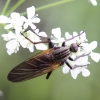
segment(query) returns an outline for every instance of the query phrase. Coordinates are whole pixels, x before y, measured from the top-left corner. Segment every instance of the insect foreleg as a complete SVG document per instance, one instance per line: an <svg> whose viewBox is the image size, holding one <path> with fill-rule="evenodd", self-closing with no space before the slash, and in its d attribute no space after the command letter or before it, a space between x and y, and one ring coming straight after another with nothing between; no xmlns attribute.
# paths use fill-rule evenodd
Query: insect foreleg
<svg viewBox="0 0 100 100"><path fill-rule="evenodd" d="M89 54L83 54L79 56L76 56L76 58L72 60L75 61L81 57L87 56L92 52L87 53Z"/></svg>
<svg viewBox="0 0 100 100"><path fill-rule="evenodd" d="M72 69L72 67L67 60L65 62L67 66L71 69Z"/></svg>
<svg viewBox="0 0 100 100"><path fill-rule="evenodd" d="M63 42L66 42L72 40L77 37L78 37L84 33L84 31L81 32L81 33L77 35L72 37L72 38L67 39Z"/></svg>
<svg viewBox="0 0 100 100"><path fill-rule="evenodd" d="M82 65L77 65L71 66L68 62L67 60L66 62L65 62L70 69L74 69L78 67L82 67L90 65L89 64L89 63ZM68 59L72 61L75 61L81 57L88 56L90 53L86 54L83 54L79 56L78 56L74 59L73 60L70 56Z"/></svg>
<svg viewBox="0 0 100 100"><path fill-rule="evenodd" d="M88 63L89 64L79 65L73 65L75 66L71 69L74 69L78 67L82 67L87 66L90 64Z"/></svg>

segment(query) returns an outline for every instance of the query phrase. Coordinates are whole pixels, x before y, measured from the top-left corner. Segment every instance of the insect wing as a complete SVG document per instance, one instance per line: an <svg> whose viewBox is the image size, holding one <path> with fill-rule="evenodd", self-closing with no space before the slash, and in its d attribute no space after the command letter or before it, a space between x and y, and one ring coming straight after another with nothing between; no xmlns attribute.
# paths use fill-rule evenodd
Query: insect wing
<svg viewBox="0 0 100 100"><path fill-rule="evenodd" d="M8 75L8 80L14 82L19 82L31 79L36 77L47 73L55 69L60 66L60 64L55 62L55 63L50 61L52 60L50 59L53 49L54 48L50 49L49 49L42 52L32 57L18 65L14 68L12 69Z"/></svg>

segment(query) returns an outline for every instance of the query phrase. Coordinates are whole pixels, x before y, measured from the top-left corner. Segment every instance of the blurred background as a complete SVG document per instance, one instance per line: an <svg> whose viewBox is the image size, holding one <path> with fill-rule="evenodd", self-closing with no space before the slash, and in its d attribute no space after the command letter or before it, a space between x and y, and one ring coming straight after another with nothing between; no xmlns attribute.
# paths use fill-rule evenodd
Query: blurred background
<svg viewBox="0 0 100 100"><path fill-rule="evenodd" d="M70 73L66 74L62 74L62 67L60 67L56 70L54 71L49 80L44 79L46 75L45 75L32 79L31 80L19 83L12 83L7 80L7 76L10 70L23 61L39 52L40 51L36 51L32 53L30 53L28 49L26 49L20 48L20 49L17 54L13 54L9 56L6 51L5 46L6 43L0 35L0 100L79 100L100 100L100 67L100 62L96 63L90 59L89 60L91 63L89 67L88 68L92 74L88 77L84 78L81 74L77 76L79 77L75 80L71 77ZM66 31L72 34L73 30L79 33L82 29L86 32L89 43L95 40L98 41L98 46L94 51L100 53L100 6L100 1L98 0L97 0L98 4L97 6L94 6L90 3L88 3L88 0L74 0L74 1L58 6L43 10L37 12L41 21L37 26L40 30L46 32L50 37L51 33L51 30L54 28L60 27L62 32L63 37ZM21 13L27 10L25 9L33 5L37 8L41 6L49 4L57 1L59 0L26 0L19 8L14 11ZM0 0L0 12L1 12L6 1L7 0ZM13 6L18 0L12 0L10 4L9 8ZM1 36L2 34L7 33L2 27L0 31Z"/></svg>

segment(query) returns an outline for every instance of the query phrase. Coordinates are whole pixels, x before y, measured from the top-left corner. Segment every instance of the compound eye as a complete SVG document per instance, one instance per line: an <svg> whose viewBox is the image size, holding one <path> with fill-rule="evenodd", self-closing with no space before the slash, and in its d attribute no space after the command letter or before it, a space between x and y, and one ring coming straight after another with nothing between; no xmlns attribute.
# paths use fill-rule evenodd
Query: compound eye
<svg viewBox="0 0 100 100"><path fill-rule="evenodd" d="M72 43L70 47L70 51L75 52L79 51L78 50L78 45L76 43Z"/></svg>

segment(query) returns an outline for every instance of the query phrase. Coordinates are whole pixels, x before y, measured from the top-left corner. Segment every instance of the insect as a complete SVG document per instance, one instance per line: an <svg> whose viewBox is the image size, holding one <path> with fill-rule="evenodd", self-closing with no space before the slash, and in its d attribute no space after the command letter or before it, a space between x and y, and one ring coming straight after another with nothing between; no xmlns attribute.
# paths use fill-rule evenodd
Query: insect
<svg viewBox="0 0 100 100"><path fill-rule="evenodd" d="M72 43L70 47L65 47L65 42L72 40L73 39L81 35L82 33L83 35L83 31L81 34L79 34L76 36L64 41L64 42L63 42L61 47L55 47L51 40L49 38L40 36L33 31L37 36L41 38L45 38L46 40L47 41L37 42L33 42L21 33L25 38L34 44L44 43L48 43L49 49L39 53L23 62L18 65L11 70L8 75L8 80L12 82L20 82L34 78L40 76L44 74L47 74L46 79L48 79L53 71L65 63L69 66L70 69L72 69L72 68L68 62L67 63L67 59L72 60L73 62L73 60L70 56L71 52L77 52L78 50L79 45L75 43ZM79 59L77 58L81 57L86 55L82 55L78 57L75 59Z"/></svg>

